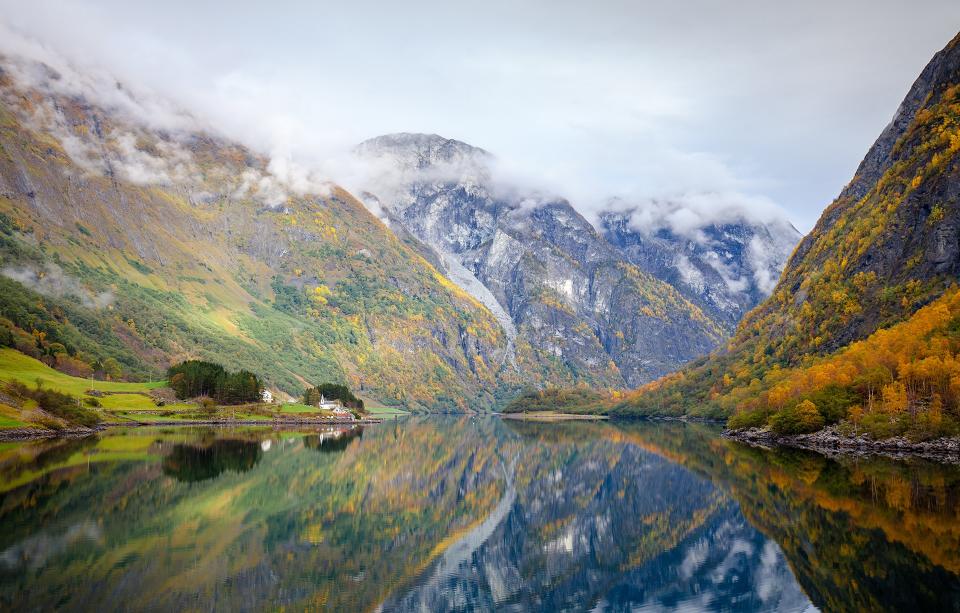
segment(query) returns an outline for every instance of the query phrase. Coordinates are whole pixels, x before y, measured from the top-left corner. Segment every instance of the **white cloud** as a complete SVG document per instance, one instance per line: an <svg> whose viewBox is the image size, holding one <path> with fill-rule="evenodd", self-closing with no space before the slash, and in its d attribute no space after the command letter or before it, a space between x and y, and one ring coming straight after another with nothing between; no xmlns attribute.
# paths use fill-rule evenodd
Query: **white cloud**
<svg viewBox="0 0 960 613"><path fill-rule="evenodd" d="M174 142L159 141L155 143L158 155L154 155L138 146L137 136L131 133L121 133L112 137L115 147L111 150L118 153L118 157L114 160L114 167L121 177L133 183L143 185L168 185L176 183L198 182L197 171L190 153Z"/></svg>
<svg viewBox="0 0 960 613"><path fill-rule="evenodd" d="M658 199L638 199L618 198L608 201L603 209L629 213L629 223L632 228L644 234L652 234L663 228L702 244L706 239L700 230L708 226L742 222L764 225L774 223L787 224L787 214L782 208L765 197L735 192L694 192L668 195Z"/></svg>
<svg viewBox="0 0 960 613"><path fill-rule="evenodd" d="M497 0L471 5L421 0L396 5L366 0L347 3L236 2L225 12L220 3L174 0L158 4L113 1L1 0L2 21L35 38L13 37L8 26L0 34L0 49L43 60L64 74L56 86L86 93L168 131L198 122L280 159L274 171L288 184L317 186L330 179L342 181L339 154L368 136L401 131L438 132L496 151L507 167L589 212L611 193L661 199L675 193L755 193L784 205L799 227L806 230L845 182L928 58L954 34L960 7L954 0L811 2L786 5L751 0L732 4L695 0L684 4L603 0L596 3ZM61 58L83 63L82 74L72 74ZM284 159L306 170L288 174Z"/></svg>
<svg viewBox="0 0 960 613"><path fill-rule="evenodd" d="M79 299L84 306L98 309L105 308L112 304L114 299L112 292L108 291L95 294L82 285L78 280L65 274L61 268L55 264L47 263L42 270L26 266L18 267L9 266L0 270L0 274L24 285L43 295L53 297L73 297Z"/></svg>

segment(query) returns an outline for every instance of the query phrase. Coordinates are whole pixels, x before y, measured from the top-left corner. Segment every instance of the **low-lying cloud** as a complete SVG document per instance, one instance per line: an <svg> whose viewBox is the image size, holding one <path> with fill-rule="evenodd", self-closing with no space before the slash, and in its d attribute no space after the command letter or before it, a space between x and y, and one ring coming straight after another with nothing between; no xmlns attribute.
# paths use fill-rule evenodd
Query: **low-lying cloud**
<svg viewBox="0 0 960 613"><path fill-rule="evenodd" d="M755 225L789 225L786 212L774 202L762 196L733 192L697 192L693 193L679 193L658 198L630 200L623 198L611 199L600 213L611 211L628 215L631 228L643 234L654 234L661 230L668 230L678 235L700 242L706 240L701 230L710 226L740 223Z"/></svg>
<svg viewBox="0 0 960 613"><path fill-rule="evenodd" d="M42 269L28 266L7 266L0 271L3 276L18 282L42 295L57 298L75 298L85 307L96 309L102 309L111 306L114 301L114 294L109 291L94 293L81 284L78 280L68 275L58 266L52 263L47 263Z"/></svg>
<svg viewBox="0 0 960 613"><path fill-rule="evenodd" d="M271 159L271 168L247 188L275 207L288 195L329 188L329 182L351 185L368 170L344 164L346 150L372 135L402 131L439 132L495 151L512 176L503 181L566 197L588 218L604 208L611 194L635 201L676 199L688 194L730 194L752 207L759 196L784 205L800 229L807 229L846 181L926 61L954 35L960 7L954 0L812 2L781 5L752 0L729 4L698 0L687 3L628 3L605 0L593 4L495 0L467 8L436 0L422 0L392 5L364 0L348 3L234 3L228 12L215 3L175 0L159 3L118 3L111 0L0 0L0 51L46 63L56 74L49 87L60 93L77 93L153 128L175 133L203 128L241 142ZM127 173L148 182L165 178L147 163ZM50 76L15 66L18 78L38 82ZM64 148L83 159L83 145L65 135Z"/></svg>

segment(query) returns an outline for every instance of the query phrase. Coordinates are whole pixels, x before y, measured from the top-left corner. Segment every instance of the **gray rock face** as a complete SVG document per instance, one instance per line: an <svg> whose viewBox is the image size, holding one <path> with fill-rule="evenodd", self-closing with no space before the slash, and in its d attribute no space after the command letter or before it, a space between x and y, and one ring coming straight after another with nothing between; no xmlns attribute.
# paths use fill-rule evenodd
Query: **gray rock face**
<svg viewBox="0 0 960 613"><path fill-rule="evenodd" d="M753 222L743 219L707 224L683 234L667 226L647 228L633 220L638 208L634 207L624 210L610 211L600 214L600 228L605 238L622 252L628 260L642 270L672 285L719 323L728 333L732 332L743 315L767 297L773 289L788 258L800 237L799 232L786 221Z"/></svg>
<svg viewBox="0 0 960 613"><path fill-rule="evenodd" d="M436 251L450 277L497 313L507 313L512 323L517 360L549 374L545 379L558 383L586 382L604 385L638 385L654 379L711 350L724 334L721 327L675 288L633 265L566 201L496 190L490 178L489 154L469 145L435 136L398 134L376 138L357 147L359 155L381 171L367 189L394 223Z"/></svg>
<svg viewBox="0 0 960 613"><path fill-rule="evenodd" d="M786 268L778 291L798 296L796 307L807 301L819 310L839 283L854 298L859 309L845 317L819 322L821 343L816 348L817 353L829 353L902 319L938 296L960 276L960 162L949 140L950 117L956 113L955 91L960 83L960 34L931 59L905 97L892 120L866 154L852 180L824 212L812 232L801 241ZM772 301L760 307L759 315L780 322L781 338L802 336L803 332L794 329L795 309ZM843 275L839 281L827 282L823 271L834 266L842 267ZM849 282L855 278L870 280L863 288Z"/></svg>
<svg viewBox="0 0 960 613"><path fill-rule="evenodd" d="M840 198L862 199L896 160L895 144L904 134L915 119L918 112L929 102L932 95L941 93L949 84L957 83L960 72L960 34L954 40L934 56L918 77L899 106L893 118L869 150L858 168L853 180L842 190Z"/></svg>

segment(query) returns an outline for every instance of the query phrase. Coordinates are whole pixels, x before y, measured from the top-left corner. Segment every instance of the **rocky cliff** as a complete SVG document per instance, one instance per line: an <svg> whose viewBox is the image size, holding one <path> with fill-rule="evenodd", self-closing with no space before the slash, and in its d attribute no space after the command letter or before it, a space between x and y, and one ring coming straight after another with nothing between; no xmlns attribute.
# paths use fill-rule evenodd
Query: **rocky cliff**
<svg viewBox="0 0 960 613"><path fill-rule="evenodd" d="M604 237L624 254L628 260L642 270L674 286L687 298L715 320L731 335L745 314L767 297L776 285L783 267L801 236L793 226L783 219L750 220L744 210L734 210L720 220L704 220L689 227L669 222L670 215L684 212L681 205L663 206L659 203L651 203L647 206L625 206L618 202L616 208L601 213L599 224ZM648 219L651 208L661 213L660 219Z"/></svg>
<svg viewBox="0 0 960 613"><path fill-rule="evenodd" d="M566 201L497 185L492 176L489 153L466 144L434 135L398 134L371 139L358 147L359 156L382 171L370 183L367 191L397 224L434 250L451 277L500 315L508 334L515 339L518 360L548 374L548 378L567 377L567 382L636 385L655 378L710 350L723 337L723 328L674 287L633 264Z"/></svg>
<svg viewBox="0 0 960 613"><path fill-rule="evenodd" d="M960 43L960 35L929 61L892 119L865 157L852 180L826 209L812 232L799 243L771 297L747 315L725 350L676 376L645 390L621 408L627 411L717 411L727 414L750 403L760 424L765 411L787 411L805 395L820 395L813 404L825 407L836 400L841 387L847 400L821 417L829 423L845 417L851 406L870 414L882 387L888 418L876 417L878 427L891 422L894 434L914 425L910 419L933 406L943 413L943 423L957 418L958 400L951 388L936 381L950 381L955 346L948 291L960 273ZM933 375L910 361L942 364L948 374ZM923 338L900 338L914 329L928 330ZM943 428L938 412L935 426L924 427L933 432ZM911 341L922 341L925 345L913 348ZM871 348L869 355L856 354L866 348ZM945 304L930 304L943 296ZM790 403L781 398L786 389Z"/></svg>
<svg viewBox="0 0 960 613"><path fill-rule="evenodd" d="M667 372L708 351L733 330L742 315L770 293L799 235L788 223L777 218L751 222L743 210L710 211L703 222L682 232L672 230L667 220L673 212L657 204L626 206L620 201L600 215L596 228L566 201L502 182L495 175L495 159L486 151L455 140L424 134L389 134L365 142L356 149L359 157L374 169L365 190L372 208L383 210L395 229L409 233L431 248L449 276L491 309L521 352L520 359L580 381L638 385ZM634 221L653 218L652 228Z"/></svg>

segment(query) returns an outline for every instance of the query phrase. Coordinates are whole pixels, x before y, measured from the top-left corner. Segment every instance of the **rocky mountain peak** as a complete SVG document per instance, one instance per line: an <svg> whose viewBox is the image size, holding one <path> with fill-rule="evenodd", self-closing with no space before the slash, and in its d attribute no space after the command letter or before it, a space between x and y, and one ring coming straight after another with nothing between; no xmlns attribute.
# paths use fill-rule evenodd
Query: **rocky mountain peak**
<svg viewBox="0 0 960 613"><path fill-rule="evenodd" d="M945 48L935 54L913 84L891 120L877 140L869 150L858 168L852 181L845 188L839 197L862 198L890 166L894 161L894 145L907 131L916 118L918 111L930 104L932 98L939 97L947 87L960 81L960 33Z"/></svg>
<svg viewBox="0 0 960 613"><path fill-rule="evenodd" d="M491 158L490 154L482 149L457 140L447 138L434 134L410 133L395 133L376 137L363 142L356 148L356 152L361 158L376 159L390 158L397 166L405 170L424 170L434 167L456 165L485 166Z"/></svg>
<svg viewBox="0 0 960 613"><path fill-rule="evenodd" d="M516 363L536 363L549 380L586 382L606 386L636 385L664 373L711 349L720 337L720 328L695 305L684 299L674 287L631 265L570 203L558 198L544 198L523 189L501 190L491 179L492 156L482 149L434 135L400 134L374 138L356 147L358 156L370 163L375 177L363 190L372 194L393 223L434 251L447 276L490 309L499 320L508 338L516 341Z"/></svg>

